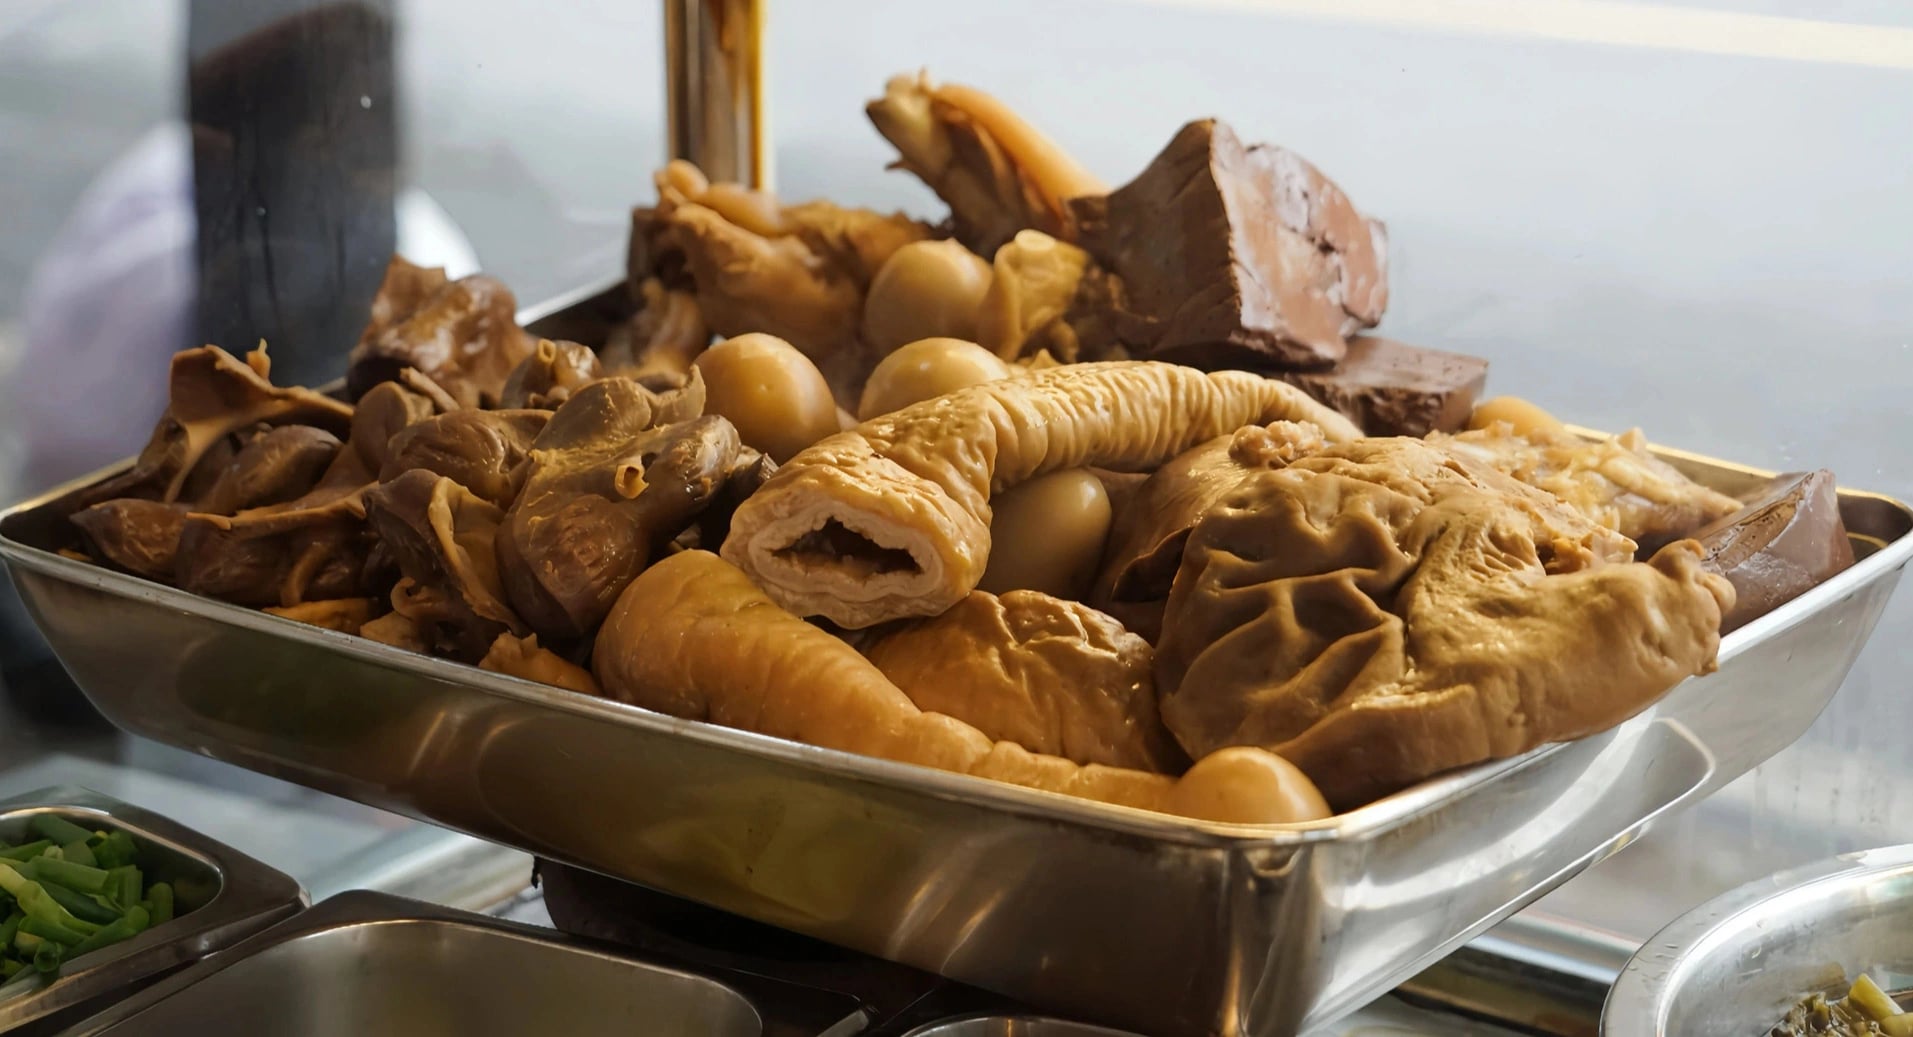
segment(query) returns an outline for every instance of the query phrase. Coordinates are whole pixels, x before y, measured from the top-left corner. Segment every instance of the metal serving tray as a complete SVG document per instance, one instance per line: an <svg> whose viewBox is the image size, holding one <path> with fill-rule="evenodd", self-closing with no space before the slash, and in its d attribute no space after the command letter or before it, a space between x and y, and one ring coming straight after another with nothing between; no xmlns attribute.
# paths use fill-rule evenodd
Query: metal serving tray
<svg viewBox="0 0 1913 1037"><path fill-rule="evenodd" d="M748 993L733 983L628 957L541 930L376 893L352 892L337 896L66 1031L72 1037L199 1037L210 1032L272 1037L461 1035L471 1037L561 1033L578 1037L849 1037L865 1025L854 1003L838 1002L841 1011L803 1023L777 1011L776 996Z"/></svg>
<svg viewBox="0 0 1913 1037"><path fill-rule="evenodd" d="M949 1020L913 1029L904 1037L1137 1037L1132 1034L1091 1025L1033 1016L973 1016L965 1018Z"/></svg>
<svg viewBox="0 0 1913 1037"><path fill-rule="evenodd" d="M1641 948L1612 988L1601 1020L1602 1037L1745 1037L1767 1033L1799 998L1813 992L1843 997L1850 981L1864 971L1891 992L1913 988L1913 941L1907 937L1913 921L1913 844L1844 855L1780 873L1739 887L1676 919Z"/></svg>
<svg viewBox="0 0 1913 1037"><path fill-rule="evenodd" d="M1712 792L1794 741L1830 701L1872 631L1913 548L1913 510L1886 497L1842 490L1842 512L1860 557L1852 569L1724 639L1718 673L1684 682L1650 710L1608 733L1447 775L1343 816L1295 827L1232 827L1148 814L682 720L413 653L209 599L58 555L40 507L60 490L0 513L0 550L33 617L93 704L122 729L251 769L480 836L984 987L1054 1012L1154 1034L1290 1035L1366 1003L1632 839L1663 812ZM1669 450L1668 461L1724 492L1747 490L1769 473ZM603 301L587 294L552 320L579 319Z"/></svg>
<svg viewBox="0 0 1913 1037"><path fill-rule="evenodd" d="M0 838L19 843L33 816L50 812L89 829L126 830L140 845L147 877L174 884L180 913L173 921L153 927L131 940L104 948L68 963L54 982L0 1001L0 1033L88 1005L218 951L303 909L306 897L295 880L253 859L143 809L80 788L55 787L0 801Z"/></svg>

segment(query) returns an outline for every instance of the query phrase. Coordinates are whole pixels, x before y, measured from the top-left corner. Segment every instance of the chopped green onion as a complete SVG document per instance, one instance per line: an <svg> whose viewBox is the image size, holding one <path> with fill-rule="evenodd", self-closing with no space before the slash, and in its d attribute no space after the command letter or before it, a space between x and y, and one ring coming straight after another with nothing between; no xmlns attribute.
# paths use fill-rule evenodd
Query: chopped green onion
<svg viewBox="0 0 1913 1037"><path fill-rule="evenodd" d="M37 841L0 851L0 859L5 859L21 861L36 857L45 851L53 847L51 840L42 839Z"/></svg>
<svg viewBox="0 0 1913 1037"><path fill-rule="evenodd" d="M32 879L39 882L52 882L83 893L96 894L107 892L108 871L63 860L49 859L46 855L26 862Z"/></svg>
<svg viewBox="0 0 1913 1037"><path fill-rule="evenodd" d="M116 830L103 838L93 848L96 866L108 869L136 863L137 858L137 847L130 835L123 831Z"/></svg>
<svg viewBox="0 0 1913 1037"><path fill-rule="evenodd" d="M98 930L98 925L75 918L55 901L40 884L27 878L9 863L0 866L0 886L11 893L28 919L37 918L48 925L59 925L88 935Z"/></svg>
<svg viewBox="0 0 1913 1037"><path fill-rule="evenodd" d="M173 918L175 905L172 887L164 882L154 884L147 892L151 924L156 925L169 921Z"/></svg>
<svg viewBox="0 0 1913 1037"><path fill-rule="evenodd" d="M30 915L19 924L19 930L44 939L57 942L64 945L76 945L87 939L89 934L82 933L57 923L46 921L42 917Z"/></svg>
<svg viewBox="0 0 1913 1037"><path fill-rule="evenodd" d="M94 854L86 841L77 841L62 847L62 858L73 863L91 867L97 865Z"/></svg>
<svg viewBox="0 0 1913 1037"><path fill-rule="evenodd" d="M20 923L24 917L21 913L16 911L0 923L0 950L10 946Z"/></svg>
<svg viewBox="0 0 1913 1037"><path fill-rule="evenodd" d="M63 846L76 842L85 842L93 836L91 832L65 819L50 813L35 814L29 825L34 832Z"/></svg>
<svg viewBox="0 0 1913 1037"><path fill-rule="evenodd" d="M75 958L108 945L132 938L145 930L149 925L150 917L143 907L134 907L129 910L125 916L111 925L104 927L72 948L69 956Z"/></svg>
<svg viewBox="0 0 1913 1037"><path fill-rule="evenodd" d="M0 959L0 980L10 979L23 967L21 963L10 958Z"/></svg>
<svg viewBox="0 0 1913 1037"><path fill-rule="evenodd" d="M77 918L101 925L110 924L121 916L122 910L107 905L98 898L75 892L57 884L48 883L41 886L56 903Z"/></svg>
<svg viewBox="0 0 1913 1037"><path fill-rule="evenodd" d="M130 908L139 904L142 900L143 880L139 868L129 865L113 869L108 872L107 894L115 899L122 909Z"/></svg>
<svg viewBox="0 0 1913 1037"><path fill-rule="evenodd" d="M57 972L66 955L66 946L49 940L41 944L35 951L33 957L33 968L43 975L51 975Z"/></svg>

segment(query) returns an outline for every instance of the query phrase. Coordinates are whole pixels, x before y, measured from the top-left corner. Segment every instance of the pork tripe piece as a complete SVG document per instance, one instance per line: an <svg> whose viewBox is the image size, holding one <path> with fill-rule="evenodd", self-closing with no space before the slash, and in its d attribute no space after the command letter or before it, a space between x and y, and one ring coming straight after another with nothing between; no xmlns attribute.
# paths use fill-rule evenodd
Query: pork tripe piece
<svg viewBox="0 0 1913 1037"><path fill-rule="evenodd" d="M941 615L903 626L877 639L864 654L922 710L948 715L973 726L992 739L1083 764L1101 764L1160 773L1179 773L1189 761L1162 723L1154 688L1152 648L1115 619L1081 604L1034 591L1018 590L999 595L976 591Z"/></svg>
<svg viewBox="0 0 1913 1037"><path fill-rule="evenodd" d="M1670 544L1647 562L1634 562L1634 544L1558 501L1436 441L1378 437L1326 448L1281 467L1250 471L1191 530L1165 611L1155 670L1164 719L1186 750L1197 756L1228 746L1258 745L1291 760L1314 780L1332 806L1345 811L1444 771L1605 730L1644 709L1682 679L1714 668L1721 620L1736 598L1731 583L1704 568L1701 546L1690 540Z"/></svg>
<svg viewBox="0 0 1913 1037"><path fill-rule="evenodd" d="M1284 760L1258 749L1228 750L1201 760L1180 778L1100 765L1085 766L990 739L972 726L942 714L923 712L874 665L843 641L782 609L735 567L706 551L686 551L656 563L629 586L599 632L593 652L593 669L607 696L652 710L812 744L1145 810L1229 823L1270 824L1306 821L1328 816L1314 787Z"/></svg>
<svg viewBox="0 0 1913 1037"><path fill-rule="evenodd" d="M1518 432L1513 425L1498 422L1486 428L1435 438L1448 451L1468 455L1522 482L1554 494L1590 520L1630 538L1650 552L1675 539L1691 535L1705 525L1741 510L1741 501L1698 484L1650 453L1645 436L1638 428L1600 441L1587 441L1530 415L1528 432Z"/></svg>
<svg viewBox="0 0 1913 1037"><path fill-rule="evenodd" d="M1089 466L1123 470L1149 470L1196 444L1248 425L1283 420L1311 421L1333 440L1354 440L1360 433L1350 422L1286 383L1243 372L1205 373L1166 363L1112 362L1064 366L972 387L917 404L827 438L797 455L738 509L722 553L764 587L772 599L802 616L821 615L851 630L893 619L939 614L976 587L989 562L991 496L1047 472Z"/></svg>

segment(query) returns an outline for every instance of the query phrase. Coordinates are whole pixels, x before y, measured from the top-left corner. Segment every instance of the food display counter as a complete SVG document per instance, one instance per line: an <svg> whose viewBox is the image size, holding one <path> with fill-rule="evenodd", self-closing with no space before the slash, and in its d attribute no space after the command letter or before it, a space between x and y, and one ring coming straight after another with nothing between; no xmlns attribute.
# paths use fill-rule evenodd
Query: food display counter
<svg viewBox="0 0 1913 1037"><path fill-rule="evenodd" d="M658 153L584 162L513 152L574 196L568 241L511 233L533 209L471 163L466 97L420 68L492 65L482 44L423 5L315 7L237 23L191 8L188 111L198 290L154 304L204 335L113 364L162 372L153 425L0 513L0 548L22 608L61 665L11 633L0 791L79 784L158 812L296 876L314 908L143 991L75 1032L169 1032L228 986L341 979L335 947L439 946L520 972L637 977L607 1014L642 1017L684 993L691 1033L1595 1034L1611 987L1702 975L1643 944L1674 917L1745 881L1888 838L1901 768L1877 736L1902 618L1891 600L1913 538L1891 432L1900 406L1860 369L1904 367L1905 296L1891 242L1854 212L1910 204L1871 160L1817 196L1810 230L1767 203L1824 179L1828 153L1901 147L1803 114L1785 127L1822 145L1760 154L1713 190L1709 163L1761 136L1668 106L1619 122L1572 84L1619 77L1685 99L1765 86L1898 98L1909 31L1669 5L1563 5L1536 16L1088 3L1015 22L1068 77L1003 64L1002 19L865 11L882 47L818 47L814 22L746 0L675 2L652 22ZM100 252L68 233L32 279L12 398L58 397L35 366ZM1264 74L1342 87L1312 101L1202 84L1205 67L1254 41L1287 57ZM1891 988L1903 963L1880 948L1761 998L1840 993L1862 971ZM368 1014L301 1017L300 1034L407 1016L385 985L359 985ZM1815 284L1840 272L1843 286L1750 322L1764 284ZM1470 128L1469 113L1602 162L1594 171ZM10 964L60 981L57 914ZM18 891L68 874L59 846L23 847ZM1674 146L1686 159L1646 180L1615 156ZM143 926L135 888L78 908ZM1823 366L1801 362L1799 313L1815 314ZM503 109L531 141L553 139L529 102ZM251 114L221 105L232 89L265 90L274 104ZM53 433L24 440L22 472L47 469ZM1866 993L1801 1012L1897 1011ZM1765 222L1724 250L1710 235L1754 213ZM1555 84L1526 101L1486 71ZM562 277L511 248L565 250ZM1648 1012L1628 1032L1699 1032ZM306 78L268 50L347 72Z"/></svg>

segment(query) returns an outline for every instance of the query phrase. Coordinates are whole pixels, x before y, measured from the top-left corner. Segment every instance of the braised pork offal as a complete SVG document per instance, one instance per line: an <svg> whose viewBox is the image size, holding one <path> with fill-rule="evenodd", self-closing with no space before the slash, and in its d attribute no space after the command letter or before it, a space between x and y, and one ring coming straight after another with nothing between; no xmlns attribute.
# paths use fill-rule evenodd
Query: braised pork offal
<svg viewBox="0 0 1913 1037"><path fill-rule="evenodd" d="M241 360L211 345L174 358L168 408L130 469L54 502L68 555L346 634L664 713L1123 807L1224 823L1309 823L1446 771L1611 727L1713 664L1721 635L1819 584L1853 561L1830 473L1794 474L1738 500L1696 483L1650 451L1640 432L1591 441L1528 401L1482 396L1488 361L1369 335L1389 302L1386 229L1302 157L1206 119L1188 123L1129 183L1111 190L1046 133L983 92L918 75L895 78L867 114L949 212L927 220L817 200L795 205L673 161L632 219L627 285L533 334L517 325L511 290L484 274L456 280L395 256L347 363L346 399L273 384L263 348Z"/></svg>

